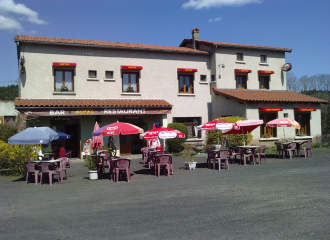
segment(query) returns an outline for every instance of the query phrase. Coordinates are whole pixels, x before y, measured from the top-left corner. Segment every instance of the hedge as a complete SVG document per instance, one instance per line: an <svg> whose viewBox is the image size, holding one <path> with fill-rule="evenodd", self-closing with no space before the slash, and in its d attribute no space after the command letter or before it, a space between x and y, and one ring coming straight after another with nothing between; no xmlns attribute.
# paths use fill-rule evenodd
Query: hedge
<svg viewBox="0 0 330 240"><path fill-rule="evenodd" d="M171 123L166 127L175 129L185 134L185 138L180 139L180 138L167 139L166 142L166 146L168 146L168 151L171 152L178 153L176 152L181 152L183 149L183 144L189 136L188 128L183 124L181 123Z"/></svg>

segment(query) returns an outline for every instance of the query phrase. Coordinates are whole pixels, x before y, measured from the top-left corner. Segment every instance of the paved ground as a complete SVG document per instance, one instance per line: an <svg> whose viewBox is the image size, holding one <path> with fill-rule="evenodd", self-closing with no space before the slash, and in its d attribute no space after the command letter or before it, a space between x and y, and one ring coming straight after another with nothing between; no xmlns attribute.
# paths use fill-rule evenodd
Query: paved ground
<svg viewBox="0 0 330 240"><path fill-rule="evenodd" d="M102 179L92 181L88 179L87 169L83 166L83 162L79 160L73 162L73 167L68 170L68 181L60 184L56 183L52 186L46 184L37 186L33 183L26 185L24 179L0 177L0 239L203 239L330 239L330 151L314 151L314 158L278 159L269 157L266 164L241 166L237 164L230 164L230 170L211 170L206 168L206 158L196 158L199 163L195 171L184 170L184 159L177 156L174 160L174 175L158 177L154 176L152 171L142 166L141 159L133 159L131 181L115 183L107 179L107 175Z"/></svg>

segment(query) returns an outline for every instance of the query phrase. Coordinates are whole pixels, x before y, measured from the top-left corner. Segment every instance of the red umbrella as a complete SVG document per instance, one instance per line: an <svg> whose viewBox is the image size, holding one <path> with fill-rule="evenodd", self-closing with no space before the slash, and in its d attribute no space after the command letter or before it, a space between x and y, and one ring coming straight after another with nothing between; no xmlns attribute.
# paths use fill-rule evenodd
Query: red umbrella
<svg viewBox="0 0 330 240"><path fill-rule="evenodd" d="M296 121L292 119L288 118L277 118L279 119L275 119L265 124L269 127L283 127L284 140L285 140L285 136L284 127L292 127L298 129L300 129L300 124Z"/></svg>
<svg viewBox="0 0 330 240"><path fill-rule="evenodd" d="M94 136L93 134L92 143L92 147L93 149L98 148L103 148L104 146L103 140L103 136L99 135L101 136ZM99 126L97 122L96 122L94 127L94 131L93 132L97 131L99 128Z"/></svg>
<svg viewBox="0 0 330 240"><path fill-rule="evenodd" d="M232 129L233 123L226 121L219 120L215 120L206 123L201 126L201 129L204 130L218 130L218 148L219 146L219 130Z"/></svg>
<svg viewBox="0 0 330 240"><path fill-rule="evenodd" d="M224 134L243 134L243 140L245 146L245 142L244 135L245 134L252 131L256 128L263 124L265 122L262 120L242 120L238 121L234 124L233 129L229 130L225 130L221 132Z"/></svg>
<svg viewBox="0 0 330 240"><path fill-rule="evenodd" d="M163 151L164 153L165 145L165 139L169 139L177 137L180 138L185 138L185 134L175 129L162 127L160 128L154 128L146 132L143 136L144 139L155 139L155 137L160 137L158 138L164 139L164 146Z"/></svg>
<svg viewBox="0 0 330 240"><path fill-rule="evenodd" d="M143 129L138 127L134 125L129 123L120 122L117 122L110 124L103 127L93 132L93 136L98 136L103 135L101 136L117 135L121 134L125 135L130 134L134 134L143 133L144 131Z"/></svg>

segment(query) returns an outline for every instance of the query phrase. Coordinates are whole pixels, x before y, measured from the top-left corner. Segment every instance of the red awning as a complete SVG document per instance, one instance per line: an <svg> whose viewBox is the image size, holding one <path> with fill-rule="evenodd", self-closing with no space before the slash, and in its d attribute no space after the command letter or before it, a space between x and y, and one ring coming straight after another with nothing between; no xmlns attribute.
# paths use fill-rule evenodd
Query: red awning
<svg viewBox="0 0 330 240"><path fill-rule="evenodd" d="M131 66L123 65L122 64L121 69L130 70L141 70L144 68L141 66Z"/></svg>
<svg viewBox="0 0 330 240"><path fill-rule="evenodd" d="M252 71L253 70L241 69L235 69L235 72L238 73L251 73Z"/></svg>
<svg viewBox="0 0 330 240"><path fill-rule="evenodd" d="M259 110L261 112L272 112L283 111L283 108L279 107L260 107Z"/></svg>
<svg viewBox="0 0 330 240"><path fill-rule="evenodd" d="M258 74L274 74L274 71L268 71L260 70L259 69Z"/></svg>
<svg viewBox="0 0 330 240"><path fill-rule="evenodd" d="M180 72L197 72L197 69L183 68L178 68L177 71Z"/></svg>
<svg viewBox="0 0 330 240"><path fill-rule="evenodd" d="M53 62L53 66L60 67L76 67L77 64L76 63L72 63L60 62Z"/></svg>
<svg viewBox="0 0 330 240"><path fill-rule="evenodd" d="M317 111L316 110L316 108L294 108L294 111L303 112Z"/></svg>

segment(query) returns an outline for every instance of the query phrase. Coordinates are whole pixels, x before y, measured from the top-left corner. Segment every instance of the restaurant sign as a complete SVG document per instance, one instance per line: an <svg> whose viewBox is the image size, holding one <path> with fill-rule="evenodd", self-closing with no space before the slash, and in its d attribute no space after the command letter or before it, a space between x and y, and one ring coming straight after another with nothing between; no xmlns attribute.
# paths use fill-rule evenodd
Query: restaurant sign
<svg viewBox="0 0 330 240"><path fill-rule="evenodd" d="M134 115L163 114L167 114L171 113L171 109L159 109L137 108L131 108L105 109L107 108L101 109L88 108L84 109L45 109L41 110L37 109L21 110L22 113L28 116L50 116L54 117L75 116L98 115Z"/></svg>
<svg viewBox="0 0 330 240"><path fill-rule="evenodd" d="M294 111L303 112L307 112L316 111L316 108L294 108Z"/></svg>
<svg viewBox="0 0 330 240"><path fill-rule="evenodd" d="M261 112L272 112L283 111L283 108L279 107L260 107L259 110Z"/></svg>

